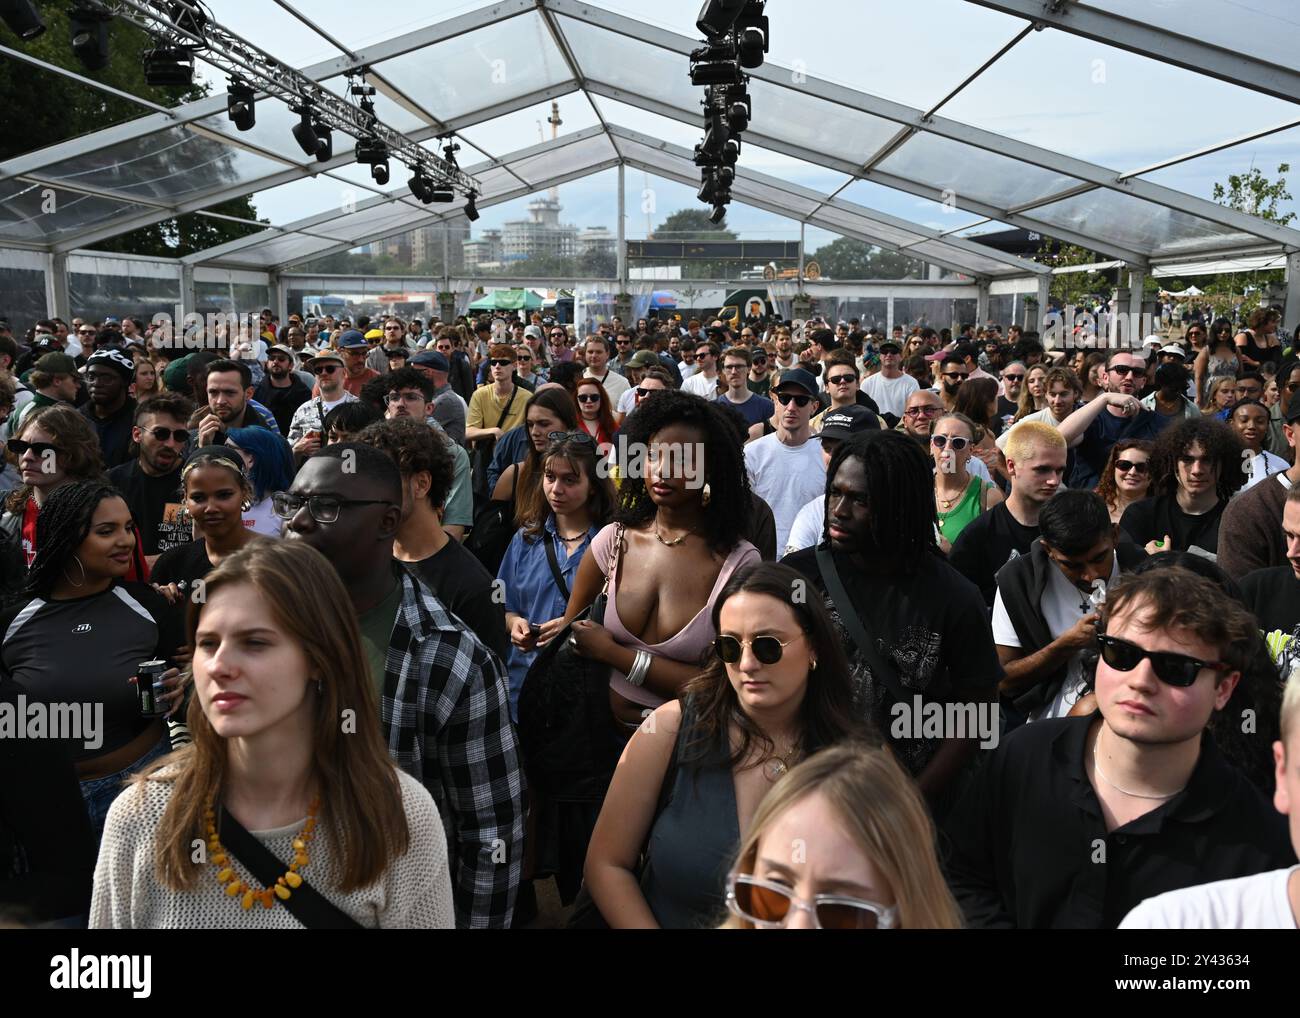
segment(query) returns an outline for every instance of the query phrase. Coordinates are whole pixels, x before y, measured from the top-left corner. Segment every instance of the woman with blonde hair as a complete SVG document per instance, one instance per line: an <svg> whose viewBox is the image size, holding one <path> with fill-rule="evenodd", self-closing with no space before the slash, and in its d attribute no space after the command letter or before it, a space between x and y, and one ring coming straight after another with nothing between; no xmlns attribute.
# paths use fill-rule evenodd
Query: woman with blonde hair
<svg viewBox="0 0 1300 1018"><path fill-rule="evenodd" d="M261 542L223 560L207 579L206 599L191 607L187 625L195 690L186 714L193 742L144 771L110 808L95 876L90 923L91 928L449 928L454 923L446 838L434 801L421 784L392 765L381 734L376 698L352 604L334 569L320 553L299 542Z"/></svg>
<svg viewBox="0 0 1300 1018"><path fill-rule="evenodd" d="M1029 415L1045 409L1047 405L1046 393L1047 387L1046 380L1047 368L1040 364L1032 366L1027 372L1021 391L1018 410L1013 420L1015 424Z"/></svg>
<svg viewBox="0 0 1300 1018"><path fill-rule="evenodd" d="M888 749L847 742L820 751L791 770L763 799L742 842L727 884L727 906L732 915L723 926L735 929L956 929L962 926L959 910L944 881L937 858L934 827L918 790Z"/></svg>

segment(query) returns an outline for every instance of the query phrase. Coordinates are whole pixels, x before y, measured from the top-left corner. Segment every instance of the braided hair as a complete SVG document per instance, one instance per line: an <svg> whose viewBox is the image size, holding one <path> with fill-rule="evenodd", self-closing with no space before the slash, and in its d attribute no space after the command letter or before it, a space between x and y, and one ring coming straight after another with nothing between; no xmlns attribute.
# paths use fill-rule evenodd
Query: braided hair
<svg viewBox="0 0 1300 1018"><path fill-rule="evenodd" d="M95 511L104 499L123 497L116 488L101 480L67 482L50 493L39 513L36 528L37 551L19 600L26 602L38 597L48 597L76 550L88 536Z"/></svg>

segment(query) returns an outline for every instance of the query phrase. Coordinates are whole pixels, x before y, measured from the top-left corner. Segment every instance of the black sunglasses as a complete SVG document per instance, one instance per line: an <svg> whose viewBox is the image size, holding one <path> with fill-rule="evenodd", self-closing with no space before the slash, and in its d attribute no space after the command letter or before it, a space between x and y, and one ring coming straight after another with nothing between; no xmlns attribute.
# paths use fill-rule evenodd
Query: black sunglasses
<svg viewBox="0 0 1300 1018"><path fill-rule="evenodd" d="M507 366L512 365L516 362L514 360L494 359L489 362L494 366Z"/></svg>
<svg viewBox="0 0 1300 1018"><path fill-rule="evenodd" d="M774 395L777 401L783 406L787 405L793 401L796 407L801 409L805 407L814 400L812 396L801 394L786 393L777 391Z"/></svg>
<svg viewBox="0 0 1300 1018"><path fill-rule="evenodd" d="M782 643L774 636L760 636L751 641L741 641L731 636L718 636L714 642L715 653L724 663L733 664L740 661L744 646L749 646L760 663L771 665L780 661L785 647L800 637Z"/></svg>
<svg viewBox="0 0 1300 1018"><path fill-rule="evenodd" d="M580 394L576 397L578 401L584 403L598 403L602 400L600 394L592 393L594 394Z"/></svg>
<svg viewBox="0 0 1300 1018"><path fill-rule="evenodd" d="M183 428L171 429L156 427L147 430L157 441L164 442L173 439L182 443L188 442L190 436L188 430Z"/></svg>
<svg viewBox="0 0 1300 1018"><path fill-rule="evenodd" d="M1181 654L1149 651L1134 644L1116 637L1099 634L1098 639L1101 650L1101 658L1107 665L1119 671L1128 672L1136 668L1144 658L1151 660L1154 673L1162 682L1175 687L1183 688L1191 686L1196 680L1201 671L1208 668L1219 672L1230 671L1232 667L1222 662L1207 662Z"/></svg>
<svg viewBox="0 0 1300 1018"><path fill-rule="evenodd" d="M1144 373L1145 368L1123 365L1116 365L1104 369L1109 373L1114 373L1124 376Z"/></svg>
<svg viewBox="0 0 1300 1018"><path fill-rule="evenodd" d="M847 384L857 380L857 376L852 374L844 374L833 377L827 377L826 383L833 385Z"/></svg>
<svg viewBox="0 0 1300 1018"><path fill-rule="evenodd" d="M317 375L326 374L331 374L340 369L340 366L336 364L330 364L326 365L321 365L314 368L313 373Z"/></svg>
<svg viewBox="0 0 1300 1018"><path fill-rule="evenodd" d="M20 457L30 450L42 457L50 453L59 453L57 445L42 442L30 443L24 440L14 438L7 441L7 449L16 456Z"/></svg>
<svg viewBox="0 0 1300 1018"><path fill-rule="evenodd" d="M1115 468L1121 473L1126 473L1132 470L1139 474L1148 474L1150 465L1146 462L1139 462L1120 459L1116 461Z"/></svg>
<svg viewBox="0 0 1300 1018"><path fill-rule="evenodd" d="M635 389L636 395L639 399L644 399L649 395L655 392L663 391L659 389L647 389L643 387L638 387Z"/></svg>

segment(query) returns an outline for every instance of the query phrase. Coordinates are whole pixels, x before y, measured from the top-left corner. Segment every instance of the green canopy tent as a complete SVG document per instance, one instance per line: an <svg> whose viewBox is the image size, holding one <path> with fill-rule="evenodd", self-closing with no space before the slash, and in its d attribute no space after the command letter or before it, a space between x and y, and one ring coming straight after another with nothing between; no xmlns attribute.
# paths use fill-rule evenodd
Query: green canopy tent
<svg viewBox="0 0 1300 1018"><path fill-rule="evenodd" d="M502 311L537 310L542 309L543 299L531 290L523 289L498 289L471 303L469 307L469 311L485 311L498 310Z"/></svg>

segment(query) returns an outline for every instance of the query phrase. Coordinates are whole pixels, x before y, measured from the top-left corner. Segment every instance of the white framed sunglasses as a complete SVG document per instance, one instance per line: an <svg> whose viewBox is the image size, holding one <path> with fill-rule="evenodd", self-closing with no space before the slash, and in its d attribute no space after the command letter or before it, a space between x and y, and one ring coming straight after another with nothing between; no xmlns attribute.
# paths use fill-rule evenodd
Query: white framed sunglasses
<svg viewBox="0 0 1300 1018"><path fill-rule="evenodd" d="M896 907L888 907L863 899L834 894L818 894L810 901L798 898L790 887L747 874L733 873L728 878L726 906L735 915L761 929L778 929L783 927L792 910L798 909L811 913L817 929L847 929L864 930L896 928L898 913Z"/></svg>

